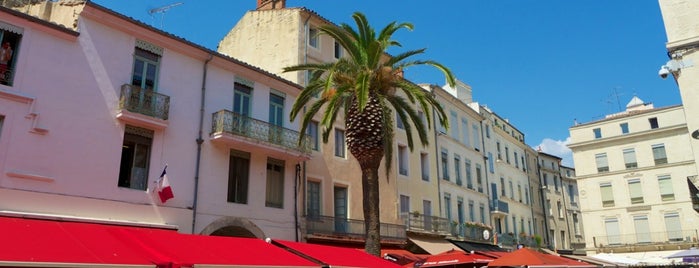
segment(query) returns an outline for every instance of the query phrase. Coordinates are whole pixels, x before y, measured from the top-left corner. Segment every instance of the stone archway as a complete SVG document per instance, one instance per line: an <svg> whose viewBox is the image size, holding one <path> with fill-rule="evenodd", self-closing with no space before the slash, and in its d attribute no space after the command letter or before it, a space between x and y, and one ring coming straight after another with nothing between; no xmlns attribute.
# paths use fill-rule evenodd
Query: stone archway
<svg viewBox="0 0 699 268"><path fill-rule="evenodd" d="M214 221L204 228L201 232L202 235L222 236L243 237L264 239L266 237L263 231L252 222L249 220L243 218L233 217L223 217Z"/></svg>

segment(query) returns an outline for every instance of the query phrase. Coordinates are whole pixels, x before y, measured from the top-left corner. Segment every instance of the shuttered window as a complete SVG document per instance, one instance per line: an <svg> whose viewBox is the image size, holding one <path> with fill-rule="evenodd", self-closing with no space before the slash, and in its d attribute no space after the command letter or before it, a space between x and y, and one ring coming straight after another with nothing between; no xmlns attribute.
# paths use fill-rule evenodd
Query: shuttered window
<svg viewBox="0 0 699 268"><path fill-rule="evenodd" d="M671 177L668 175L663 175L658 177L659 189L662 201L670 201L675 200Z"/></svg>
<svg viewBox="0 0 699 268"><path fill-rule="evenodd" d="M644 202L643 197L641 183L640 179L632 179L628 181L629 197L630 195L631 204L637 204L642 203Z"/></svg>
<svg viewBox="0 0 699 268"><path fill-rule="evenodd" d="M600 186L600 190L602 202L603 207L613 207L614 205L614 199L613 194L612 187L611 183L601 183Z"/></svg>

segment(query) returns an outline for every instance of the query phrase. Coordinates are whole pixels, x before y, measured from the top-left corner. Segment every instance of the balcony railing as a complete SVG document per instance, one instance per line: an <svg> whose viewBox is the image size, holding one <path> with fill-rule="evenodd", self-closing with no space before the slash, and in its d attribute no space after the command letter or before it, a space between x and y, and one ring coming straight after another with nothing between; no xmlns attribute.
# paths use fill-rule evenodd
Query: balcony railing
<svg viewBox="0 0 699 268"><path fill-rule="evenodd" d="M289 129L271 124L267 122L259 120L226 110L221 110L212 114L212 127L211 134L230 134L245 137L275 145L288 149L295 150L306 154L310 154L311 148L310 137L305 135L300 145L298 143L300 134L299 132Z"/></svg>
<svg viewBox="0 0 699 268"><path fill-rule="evenodd" d="M491 213L496 213L498 212L508 214L509 212L509 204L506 202L498 199L496 200L491 200L490 205L490 209Z"/></svg>
<svg viewBox="0 0 699 268"><path fill-rule="evenodd" d="M119 102L119 109L152 117L163 120L168 120L169 116L170 97L166 95L158 93L150 89L143 89L137 86L126 84L121 87L121 94Z"/></svg>
<svg viewBox="0 0 699 268"><path fill-rule="evenodd" d="M503 233L497 235L497 243L504 247L515 247L520 244L531 248L539 248L540 246L534 237L523 234L517 235L513 233Z"/></svg>
<svg viewBox="0 0 699 268"><path fill-rule="evenodd" d="M364 239L365 235L365 220L360 220L339 218L328 216L307 216L306 219L307 234L312 235L319 235L340 236L351 237L359 239ZM380 235L381 239L389 239L402 240L406 239L406 227L403 225L383 223L380 223Z"/></svg>
<svg viewBox="0 0 699 268"><path fill-rule="evenodd" d="M653 232L606 236L598 236L592 237L596 248L636 245L666 244L673 243L695 243L699 242L696 228L693 230L687 230L663 232Z"/></svg>
<svg viewBox="0 0 699 268"><path fill-rule="evenodd" d="M451 221L445 218L434 216L425 215L417 213L402 213L401 216L407 229L413 231L425 232L444 235L448 235L452 233Z"/></svg>

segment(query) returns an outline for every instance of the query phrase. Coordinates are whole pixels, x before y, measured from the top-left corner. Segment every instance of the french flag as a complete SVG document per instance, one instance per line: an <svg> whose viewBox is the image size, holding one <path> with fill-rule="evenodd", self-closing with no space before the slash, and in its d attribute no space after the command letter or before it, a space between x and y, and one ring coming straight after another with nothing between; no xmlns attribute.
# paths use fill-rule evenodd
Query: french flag
<svg viewBox="0 0 699 268"><path fill-rule="evenodd" d="M157 191L160 199L162 203L164 203L168 200L174 197L174 195L169 182L166 172L167 167L166 165L159 179L158 180L157 187Z"/></svg>

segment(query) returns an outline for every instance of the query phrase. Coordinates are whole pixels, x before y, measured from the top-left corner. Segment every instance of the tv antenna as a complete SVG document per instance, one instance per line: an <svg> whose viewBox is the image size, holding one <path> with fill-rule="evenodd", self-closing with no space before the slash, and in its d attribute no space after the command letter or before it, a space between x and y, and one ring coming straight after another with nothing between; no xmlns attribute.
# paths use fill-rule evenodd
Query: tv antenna
<svg viewBox="0 0 699 268"><path fill-rule="evenodd" d="M160 28L162 31L163 27L163 22L164 16L167 11L172 8L184 4L181 2L177 2L171 4L155 8L148 10L148 14L152 16L157 13L161 14L160 19Z"/></svg>

